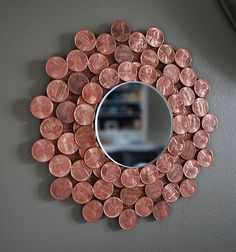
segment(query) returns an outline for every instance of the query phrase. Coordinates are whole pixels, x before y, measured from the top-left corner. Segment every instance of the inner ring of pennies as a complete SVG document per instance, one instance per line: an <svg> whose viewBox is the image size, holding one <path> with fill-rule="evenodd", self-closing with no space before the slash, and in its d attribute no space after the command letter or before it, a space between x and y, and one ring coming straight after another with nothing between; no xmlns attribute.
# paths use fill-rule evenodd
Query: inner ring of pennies
<svg viewBox="0 0 236 252"><path fill-rule="evenodd" d="M36 97L31 101L30 108L32 115L41 120L40 131L42 138L36 141L32 147L32 157L39 162L48 162L48 170L55 178L50 187L50 194L57 200L65 200L71 196L77 204L83 204L82 215L87 222L94 222L100 219L104 215L110 218L118 218L118 222L121 228L128 230L134 227L139 217L145 217L152 215L158 221L168 218L172 210L172 204L181 197L190 198L196 193L197 185L194 180L202 169L210 166L213 160L213 154L208 146L210 139L210 133L216 129L218 122L216 116L208 112L209 107L205 98L211 89L208 81L198 77L196 73L191 66L192 58L190 52L186 49L175 49L164 41L163 32L157 28L150 28L144 33L132 31L125 21L117 21L112 24L110 32L100 34L96 37L90 30L81 30L75 36L75 48L64 58L60 56L55 56L48 59L45 66L46 72L51 79L47 86L45 94ZM154 86L166 97L173 113L173 134L167 150L155 163L147 165L140 169L124 168L114 163L107 158L96 141L96 135L94 129L94 120L97 106L106 92L123 82L137 80Z"/></svg>

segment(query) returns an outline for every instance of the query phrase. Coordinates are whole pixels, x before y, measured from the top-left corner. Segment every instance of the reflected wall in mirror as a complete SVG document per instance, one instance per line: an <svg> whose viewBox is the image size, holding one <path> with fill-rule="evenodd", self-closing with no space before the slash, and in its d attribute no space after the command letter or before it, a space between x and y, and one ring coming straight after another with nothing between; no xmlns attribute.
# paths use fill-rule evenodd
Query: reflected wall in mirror
<svg viewBox="0 0 236 252"><path fill-rule="evenodd" d="M100 145L106 155L112 160L122 166L132 168L138 168L143 166L156 160L166 149L172 134L172 113L165 98L152 86L139 82L127 82L119 85L108 92L100 103L96 115L95 125L97 138Z"/></svg>

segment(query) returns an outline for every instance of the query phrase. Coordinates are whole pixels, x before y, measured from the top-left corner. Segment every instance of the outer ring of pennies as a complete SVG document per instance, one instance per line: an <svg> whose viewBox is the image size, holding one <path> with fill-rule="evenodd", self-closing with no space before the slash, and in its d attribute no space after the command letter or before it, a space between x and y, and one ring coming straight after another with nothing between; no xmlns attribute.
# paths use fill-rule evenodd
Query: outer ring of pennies
<svg viewBox="0 0 236 252"><path fill-rule="evenodd" d="M75 49L71 50L66 57L54 56L48 59L45 66L46 73L50 78L45 94L33 98L30 104L30 111L34 117L41 120L40 128L41 138L32 145L32 157L39 162L48 162L48 170L55 178L50 187L50 195L57 200L65 200L72 197L76 204L83 204L82 215L87 222L96 222L104 215L109 218L114 218L123 230L130 230L135 226L139 218L144 218L152 214L154 220L160 221L170 217L173 203L180 198L191 198L197 191L197 184L195 180L199 173L211 165L214 158L212 150L208 147L211 133L218 127L218 121L216 116L209 112L209 106L205 98L212 88L208 81L198 78L198 74L192 69L191 64L193 59L189 50L183 48L175 49L165 41L165 36L159 28L151 27L144 33L132 31L128 24L123 21L116 21L111 26L111 30L97 35L88 30L81 30L75 34ZM173 113L173 135L166 150L155 163L147 165L138 169L125 168L114 163L106 157L96 140L96 136L93 125L97 106L108 90L126 81L136 81L140 81L157 88L168 101Z"/></svg>

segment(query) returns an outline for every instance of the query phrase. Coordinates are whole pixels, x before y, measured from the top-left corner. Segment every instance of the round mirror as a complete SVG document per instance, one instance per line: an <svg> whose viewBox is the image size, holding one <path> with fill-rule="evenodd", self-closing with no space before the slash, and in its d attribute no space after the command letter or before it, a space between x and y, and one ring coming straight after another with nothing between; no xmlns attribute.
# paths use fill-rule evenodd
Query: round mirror
<svg viewBox="0 0 236 252"><path fill-rule="evenodd" d="M122 166L132 168L139 168L156 160L166 149L172 134L172 113L165 98L159 93L157 89L152 86L140 82L134 81L123 83L109 91L104 97L100 103L97 110L95 124L97 138L100 145L106 155L112 160Z"/></svg>

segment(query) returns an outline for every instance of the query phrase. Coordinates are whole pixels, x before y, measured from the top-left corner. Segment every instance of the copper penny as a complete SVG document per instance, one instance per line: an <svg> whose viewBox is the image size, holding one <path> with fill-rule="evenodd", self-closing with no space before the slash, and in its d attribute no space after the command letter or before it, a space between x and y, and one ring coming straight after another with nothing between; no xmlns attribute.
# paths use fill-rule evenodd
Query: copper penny
<svg viewBox="0 0 236 252"><path fill-rule="evenodd" d="M46 139L51 140L56 140L62 134L63 130L63 123L62 125L61 121L54 117L48 117L41 122L40 127L40 132L42 136Z"/></svg>
<svg viewBox="0 0 236 252"><path fill-rule="evenodd" d="M48 161L54 156L55 152L55 148L54 144L50 141L45 139L38 139L33 145L31 151L33 157L36 161L41 162L46 162Z"/></svg>
<svg viewBox="0 0 236 252"><path fill-rule="evenodd" d="M194 85L197 79L197 75L196 74L192 68L185 68L181 70L180 76L180 80L183 84L184 85L189 87Z"/></svg>
<svg viewBox="0 0 236 252"><path fill-rule="evenodd" d="M104 181L108 182L112 182L112 183L118 180L121 174L121 170L119 166L113 162L109 161L104 164L101 169L101 176Z"/></svg>
<svg viewBox="0 0 236 252"><path fill-rule="evenodd" d="M209 148L205 148L205 149L200 150L197 156L197 160L200 166L205 167L203 168L208 167L211 165L211 164L213 160L213 153Z"/></svg>
<svg viewBox="0 0 236 252"><path fill-rule="evenodd" d="M145 166L141 169L140 175L141 181L145 184L151 184L158 178L159 172L156 166L152 164L149 164Z"/></svg>
<svg viewBox="0 0 236 252"><path fill-rule="evenodd" d="M192 61L192 59L191 55L189 51L185 49L178 49L176 52L175 57L175 61L178 66L182 68L186 68L190 66Z"/></svg>
<svg viewBox="0 0 236 252"><path fill-rule="evenodd" d="M87 67L88 63L88 58L86 54L84 52L77 49L76 50L70 51L67 56L66 60L69 68L73 71L76 72L80 72L84 71Z"/></svg>
<svg viewBox="0 0 236 252"><path fill-rule="evenodd" d="M177 83L179 80L180 75L180 71L178 67L176 65L172 64L169 64L165 66L163 70L163 74L164 76L168 76L171 80L173 83Z"/></svg>
<svg viewBox="0 0 236 252"><path fill-rule="evenodd" d="M174 117L173 122L173 129L175 133L179 134L183 134L187 132L189 128L189 122L187 117L182 115L178 115Z"/></svg>
<svg viewBox="0 0 236 252"><path fill-rule="evenodd" d="M113 183L114 185L119 188L123 188L123 185L122 185L120 177L115 181Z"/></svg>
<svg viewBox="0 0 236 252"><path fill-rule="evenodd" d="M189 160L187 160L184 165L183 168L183 172L186 177L192 179L196 177L198 176L196 175L198 175L200 171L200 167L197 161L193 159Z"/></svg>
<svg viewBox="0 0 236 252"><path fill-rule="evenodd" d="M151 184L147 184L145 187L145 192L147 196L151 198L154 202L158 200L162 194L163 186L163 182L161 180L157 179L156 181Z"/></svg>
<svg viewBox="0 0 236 252"><path fill-rule="evenodd" d="M138 52L139 53L143 51L147 48L147 42L144 35L140 32L134 32L130 35L129 39L128 44L129 42L129 46L134 52Z"/></svg>
<svg viewBox="0 0 236 252"><path fill-rule="evenodd" d="M115 51L116 45L115 39L109 34L107 33L101 33L97 38L97 40L96 47L99 52L106 55L112 54Z"/></svg>
<svg viewBox="0 0 236 252"><path fill-rule="evenodd" d="M98 178L101 178L101 167L99 168L92 169L93 174Z"/></svg>
<svg viewBox="0 0 236 252"><path fill-rule="evenodd" d="M179 113L184 110L185 104L184 106L184 101L183 97L179 94L175 94L171 95L168 99L168 101L170 105L171 109L173 113Z"/></svg>
<svg viewBox="0 0 236 252"><path fill-rule="evenodd" d="M173 165L174 161L173 156L167 153L163 153L165 154L162 154L160 158L156 161L156 165L158 169L161 173L166 173L172 170L173 169Z"/></svg>
<svg viewBox="0 0 236 252"><path fill-rule="evenodd" d="M193 141L196 147L200 149L206 148L210 140L210 137L208 133L204 130L200 130L196 132L193 137Z"/></svg>
<svg viewBox="0 0 236 252"><path fill-rule="evenodd" d="M131 33L131 31L127 23L123 21L117 21L113 23L111 27L111 34L115 39L116 41L120 42L124 42L128 40Z"/></svg>
<svg viewBox="0 0 236 252"><path fill-rule="evenodd" d="M202 119L202 127L205 131L209 132L213 132L217 127L218 125L218 121L215 115L211 114L206 114Z"/></svg>
<svg viewBox="0 0 236 252"><path fill-rule="evenodd" d="M133 168L128 168L124 170L121 175L121 182L125 187L130 188L136 187L140 179L139 171L137 169Z"/></svg>
<svg viewBox="0 0 236 252"><path fill-rule="evenodd" d="M120 198L122 202L126 205L130 206L134 204L135 204L135 203L138 199L140 196L140 191L138 187L134 187L132 188L122 188L121 192L120 193Z"/></svg>
<svg viewBox="0 0 236 252"><path fill-rule="evenodd" d="M144 196L139 199L138 200L135 204L135 211L138 216L142 217L146 217L150 215L152 213L154 205L153 200L151 198L147 197Z"/></svg>
<svg viewBox="0 0 236 252"><path fill-rule="evenodd" d="M92 169L88 167L85 163L83 159L78 159L80 160L76 160L71 167L71 176L77 181L85 181L89 179L92 173Z"/></svg>
<svg viewBox="0 0 236 252"><path fill-rule="evenodd" d="M161 62L165 64L171 64L174 60L175 56L175 52L173 48L172 47L172 46L165 44L164 44L160 46L157 52L158 57Z"/></svg>
<svg viewBox="0 0 236 252"><path fill-rule="evenodd" d="M84 204L88 202L92 199L93 195L93 187L87 182L79 182L73 187L72 192L72 197L75 202L79 204Z"/></svg>
<svg viewBox="0 0 236 252"><path fill-rule="evenodd" d="M200 117L202 117L207 114L208 110L209 110L209 106L207 102L204 98L197 98L192 105L192 109L194 113L195 114Z"/></svg>
<svg viewBox="0 0 236 252"><path fill-rule="evenodd" d="M99 179L98 182L97 180L93 187L94 191L94 194L97 199L103 200L107 199L113 194L114 188L113 184L109 182L104 181L103 179Z"/></svg>
<svg viewBox="0 0 236 252"><path fill-rule="evenodd" d="M48 117L52 114L53 110L53 104L51 100L48 97L44 96L37 96L31 101L30 106L30 110L33 116L39 119L43 119Z"/></svg>
<svg viewBox="0 0 236 252"><path fill-rule="evenodd" d="M91 167L89 168L95 168L93 169L100 168L105 162L105 155L101 149L97 147L92 147L87 150L86 151L84 155L84 160L87 166Z"/></svg>
<svg viewBox="0 0 236 252"><path fill-rule="evenodd" d="M159 60L157 56L156 52L150 49L147 49L142 52L140 57L140 61L142 65L150 65L154 67L155 69L158 66Z"/></svg>
<svg viewBox="0 0 236 252"><path fill-rule="evenodd" d="M182 136L180 136L176 135L178 136L173 136L170 141L168 146L168 150L173 156L177 156L181 154L183 152L185 145L185 144L184 140Z"/></svg>
<svg viewBox="0 0 236 252"><path fill-rule="evenodd" d="M66 83L62 80L52 80L47 86L46 92L48 97L54 102L61 102L67 99L69 95L69 89Z"/></svg>
<svg viewBox="0 0 236 252"><path fill-rule="evenodd" d="M188 131L190 133L195 133L200 127L200 119L197 115L193 114L188 114L187 117L189 126Z"/></svg>
<svg viewBox="0 0 236 252"><path fill-rule="evenodd" d="M180 185L180 191L181 195L185 198L189 198L193 196L196 192L197 188L197 185L195 181L191 179L185 179L185 181L184 179Z"/></svg>
<svg viewBox="0 0 236 252"><path fill-rule="evenodd" d="M71 181L67 177L63 177L61 178L57 178L54 180L53 181L50 186L50 193L54 199L59 200L65 200L71 196L71 194L73 186Z"/></svg>
<svg viewBox="0 0 236 252"><path fill-rule="evenodd" d="M71 74L68 80L68 86L70 91L75 94L80 95L81 95L82 89L89 81L88 77L83 73L75 73Z"/></svg>
<svg viewBox="0 0 236 252"><path fill-rule="evenodd" d="M195 93L200 97L204 98L205 97L207 96L210 90L210 85L208 81L200 79L199 79L195 82L194 89Z"/></svg>
<svg viewBox="0 0 236 252"><path fill-rule="evenodd" d="M95 83L89 83L85 85L82 90L82 96L85 101L90 104L95 104L99 103L103 96L103 90L102 88L99 84Z"/></svg>
<svg viewBox="0 0 236 252"><path fill-rule="evenodd" d="M95 145L96 139L95 132L91 126L81 126L75 133L75 141L81 149L82 148L87 148L91 147Z"/></svg>
<svg viewBox="0 0 236 252"><path fill-rule="evenodd" d="M115 60L119 63L121 63L125 61L129 61L129 62L133 61L134 57L134 53L133 52L129 46L125 45L121 44L123 45L120 45L115 48L114 55Z"/></svg>
<svg viewBox="0 0 236 252"><path fill-rule="evenodd" d="M115 69L111 68L104 68L99 75L99 81L102 86L107 89L110 89L116 86L119 82L118 72Z"/></svg>
<svg viewBox="0 0 236 252"><path fill-rule="evenodd" d="M153 66L149 65L144 65L140 67L138 74L140 80L145 83L150 84L154 84L152 83L156 82L158 75L157 77L157 72L155 68Z"/></svg>
<svg viewBox="0 0 236 252"><path fill-rule="evenodd" d="M167 219L169 216L171 212L171 210L170 206L166 201L162 200L160 201L158 201L155 205L153 209L153 215L155 219L160 221L163 220Z"/></svg>
<svg viewBox="0 0 236 252"><path fill-rule="evenodd" d="M137 76L137 69L135 65L131 62L126 62L128 61L124 62L123 62L119 65L118 70L118 75L121 80L126 81L132 81L136 80Z"/></svg>
<svg viewBox="0 0 236 252"><path fill-rule="evenodd" d="M136 224L138 218L137 215L133 209L127 209L123 210L119 217L119 224L121 228L125 230L129 230L133 228Z"/></svg>
<svg viewBox="0 0 236 252"><path fill-rule="evenodd" d="M49 170L52 175L56 177L63 177L67 175L70 172L71 168L71 160L65 155L60 154L55 156L49 161Z"/></svg>
<svg viewBox="0 0 236 252"><path fill-rule="evenodd" d="M88 66L91 72L95 74L99 74L101 71L109 66L109 62L107 58L102 54L99 53L95 53L93 54L89 57Z"/></svg>
<svg viewBox="0 0 236 252"><path fill-rule="evenodd" d="M189 106L192 105L195 99L195 94L193 90L189 87L184 87L180 89L179 94L181 94L183 96L184 100L184 102L185 106Z"/></svg>
<svg viewBox="0 0 236 252"><path fill-rule="evenodd" d="M91 31L87 30L80 30L75 36L75 44L77 48L81 50L86 52L90 51L94 49L96 44L96 39L94 35Z"/></svg>
<svg viewBox="0 0 236 252"><path fill-rule="evenodd" d="M158 47L164 43L164 35L162 31L157 28L152 27L154 28L149 28L146 33L146 40L149 45L156 48L157 47Z"/></svg>
<svg viewBox="0 0 236 252"><path fill-rule="evenodd" d="M173 93L174 89L174 85L171 79L167 76L162 76L159 78L158 79L156 83L156 87L163 95L168 97L169 96Z"/></svg>
<svg viewBox="0 0 236 252"><path fill-rule="evenodd" d="M73 133L67 132L69 133L65 133L60 136L57 142L57 146L60 152L64 154L69 155L74 153L78 150L78 146L75 141Z"/></svg>
<svg viewBox="0 0 236 252"><path fill-rule="evenodd" d="M82 214L84 219L89 222L93 222L97 221L102 218L103 212L103 208L101 203L97 200L92 200L85 204L82 210Z"/></svg>
<svg viewBox="0 0 236 252"><path fill-rule="evenodd" d="M67 63L62 57L58 56L54 56L54 57L49 58L46 63L45 70L46 68L46 72L51 78L56 79L62 79L66 76L68 72L68 68Z"/></svg>
<svg viewBox="0 0 236 252"><path fill-rule="evenodd" d="M123 210L123 204L121 200L117 197L110 197L104 202L103 206L103 210L105 215L110 218L115 218L119 216Z"/></svg>
<svg viewBox="0 0 236 252"><path fill-rule="evenodd" d="M95 117L95 113L94 109L91 105L84 103L83 104L79 104L75 109L74 111L74 115L75 121L81 125L88 125L92 123Z"/></svg>
<svg viewBox="0 0 236 252"><path fill-rule="evenodd" d="M184 173L183 175L183 167L178 163L174 163L173 165L173 169L169 172L167 174L167 178L170 182L175 183L177 183L181 181L183 177Z"/></svg>
<svg viewBox="0 0 236 252"><path fill-rule="evenodd" d="M56 109L56 114L58 119L63 123L72 123L74 120L74 111L76 107L76 104L70 101L64 101L60 103L59 104Z"/></svg>
<svg viewBox="0 0 236 252"><path fill-rule="evenodd" d="M163 188L162 195L165 201L168 202L172 203L176 201L177 201L178 197L179 199L180 193L179 188L177 184L173 183L170 183L168 184Z"/></svg>
<svg viewBox="0 0 236 252"><path fill-rule="evenodd" d="M186 160L192 159L195 156L196 152L196 148L194 144L191 140L186 140L185 142L185 146L184 150L181 154L181 157Z"/></svg>

